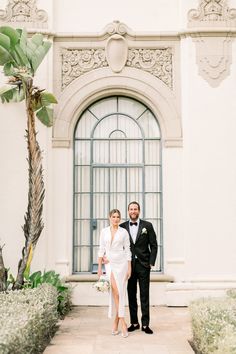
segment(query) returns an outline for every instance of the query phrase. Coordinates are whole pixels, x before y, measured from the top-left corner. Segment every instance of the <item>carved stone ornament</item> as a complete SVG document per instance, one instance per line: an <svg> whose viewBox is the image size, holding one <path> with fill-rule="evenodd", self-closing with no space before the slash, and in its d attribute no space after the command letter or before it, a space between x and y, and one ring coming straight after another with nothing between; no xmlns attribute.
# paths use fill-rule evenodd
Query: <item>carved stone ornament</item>
<svg viewBox="0 0 236 354"><path fill-rule="evenodd" d="M118 34L114 34L109 38L107 42L105 52L106 50L106 55L107 61L109 65L113 72L117 73L121 71L125 65L126 61L127 61L128 51L128 46L127 42L125 38Z"/></svg>
<svg viewBox="0 0 236 354"><path fill-rule="evenodd" d="M117 20L110 23L105 27L105 33L109 33L107 34L111 35L117 34L123 36L127 33L131 33L131 31L125 24L120 22L120 21Z"/></svg>
<svg viewBox="0 0 236 354"><path fill-rule="evenodd" d="M212 87L216 87L222 82L224 78L228 76L230 72L230 66L232 62L232 41L230 35L226 37L202 37L199 35L194 38L194 42L196 43L196 59L199 69L199 73Z"/></svg>
<svg viewBox="0 0 236 354"><path fill-rule="evenodd" d="M62 60L62 90L68 85L75 79L85 73L95 69L108 66L108 62L107 62L105 54L105 50L100 48L96 49L79 49L63 48L61 52Z"/></svg>
<svg viewBox="0 0 236 354"><path fill-rule="evenodd" d="M12 25L28 27L39 28L47 28L47 22L48 18L47 13L43 10L38 10L36 6L36 0L9 0L5 10L0 10L0 22L9 23Z"/></svg>
<svg viewBox="0 0 236 354"><path fill-rule="evenodd" d="M134 67L146 71L155 76L162 81L170 88L173 86L172 79L173 78L172 71L173 70L172 65L172 53L171 48L151 49L143 49L130 49L128 55L128 59L126 65L130 67Z"/></svg>
<svg viewBox="0 0 236 354"><path fill-rule="evenodd" d="M191 9L188 13L189 27L198 26L209 27L214 25L218 27L225 26L236 26L236 9L232 8L231 10L227 5L227 0L200 0L200 3L198 9Z"/></svg>

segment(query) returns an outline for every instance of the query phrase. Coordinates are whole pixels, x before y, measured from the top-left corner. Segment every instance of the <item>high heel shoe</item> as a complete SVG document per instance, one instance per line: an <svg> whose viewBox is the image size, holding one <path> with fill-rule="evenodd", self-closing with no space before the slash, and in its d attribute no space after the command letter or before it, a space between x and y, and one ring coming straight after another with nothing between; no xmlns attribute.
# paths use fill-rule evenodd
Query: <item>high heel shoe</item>
<svg viewBox="0 0 236 354"><path fill-rule="evenodd" d="M127 338L128 336L128 331L124 332L123 331L121 335L123 338Z"/></svg>
<svg viewBox="0 0 236 354"><path fill-rule="evenodd" d="M114 335L114 336L119 334L119 331L117 330L112 330L112 335Z"/></svg>

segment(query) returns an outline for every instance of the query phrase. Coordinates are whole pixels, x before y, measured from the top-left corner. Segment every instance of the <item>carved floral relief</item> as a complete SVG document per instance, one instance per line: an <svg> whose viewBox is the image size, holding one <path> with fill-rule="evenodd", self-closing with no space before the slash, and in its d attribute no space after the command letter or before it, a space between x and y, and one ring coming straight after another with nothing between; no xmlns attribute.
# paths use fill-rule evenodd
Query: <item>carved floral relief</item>
<svg viewBox="0 0 236 354"><path fill-rule="evenodd" d="M109 66L106 54L105 49L78 49L64 48L61 53L62 57L62 90L73 81L73 80L87 72L99 68ZM138 48L136 49L132 48L128 50L128 56L125 65L129 67L134 67L148 72L162 81L171 89L173 85L172 80L172 53L171 48L151 49ZM121 71L120 67L117 71Z"/></svg>
<svg viewBox="0 0 236 354"><path fill-rule="evenodd" d="M63 48L61 53L62 59L62 90L70 83L75 79L85 73L94 69L109 66L105 56L105 50L100 48L98 49L67 49Z"/></svg>
<svg viewBox="0 0 236 354"><path fill-rule="evenodd" d="M138 49L129 49L128 55L128 59L126 65L130 67L134 67L146 71L155 76L165 83L170 89L173 85L172 80L172 55L171 48L157 49L144 49L140 48Z"/></svg>

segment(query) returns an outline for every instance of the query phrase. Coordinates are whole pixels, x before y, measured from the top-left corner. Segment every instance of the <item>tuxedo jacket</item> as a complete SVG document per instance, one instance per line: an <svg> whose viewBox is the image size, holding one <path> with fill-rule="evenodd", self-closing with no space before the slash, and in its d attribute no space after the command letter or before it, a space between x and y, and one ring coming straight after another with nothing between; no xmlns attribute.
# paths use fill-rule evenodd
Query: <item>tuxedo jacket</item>
<svg viewBox="0 0 236 354"><path fill-rule="evenodd" d="M137 258L142 265L146 267L150 268L150 266L155 264L158 249L157 238L152 223L144 220L140 219L138 231L135 243L134 243L132 238L130 234L129 221L125 222L119 225L124 228L128 231L130 239L130 245L132 257L133 262Z"/></svg>

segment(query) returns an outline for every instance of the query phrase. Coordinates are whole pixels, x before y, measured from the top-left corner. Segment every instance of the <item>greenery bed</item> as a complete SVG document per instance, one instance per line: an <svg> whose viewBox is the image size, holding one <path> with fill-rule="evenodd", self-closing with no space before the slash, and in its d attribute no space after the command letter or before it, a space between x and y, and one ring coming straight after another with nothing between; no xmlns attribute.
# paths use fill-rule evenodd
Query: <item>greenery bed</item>
<svg viewBox="0 0 236 354"><path fill-rule="evenodd" d="M192 343L197 354L208 354L212 353L217 354L236 354L236 290L230 290L227 294L228 296L224 298L206 299L202 299L192 302L190 306L190 311L192 319L193 340Z"/></svg>
<svg viewBox="0 0 236 354"><path fill-rule="evenodd" d="M58 318L58 314L57 310L58 304L57 295L58 297L57 289L53 286L49 284L44 284L34 289L25 289L17 291L11 291L7 293L0 293L0 321L1 325L0 330L0 354L33 354L42 353L50 338L54 334Z"/></svg>

